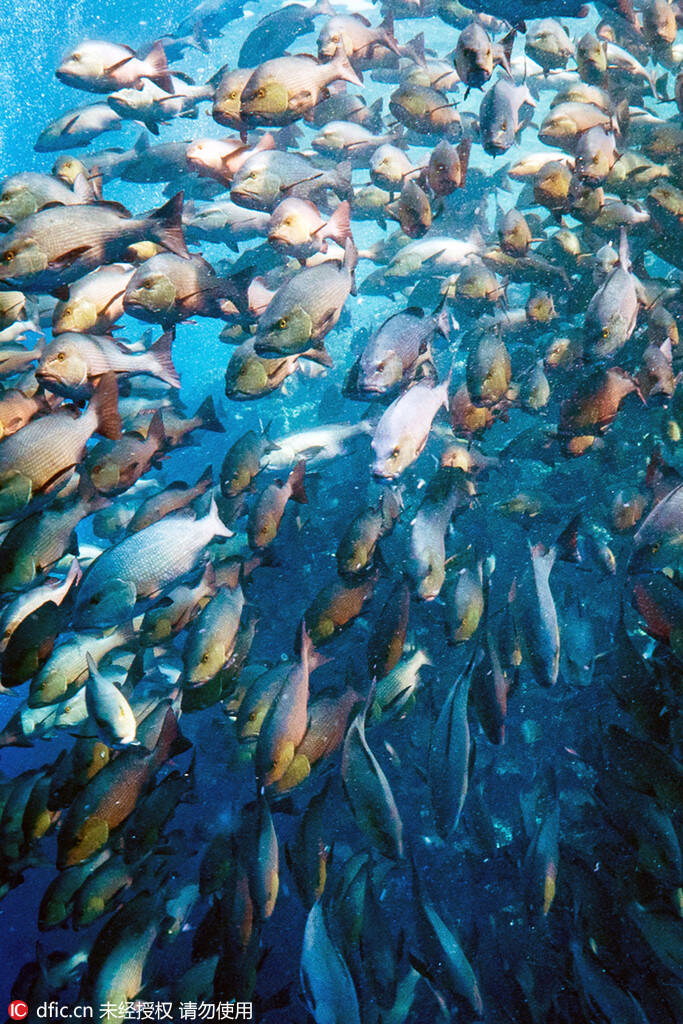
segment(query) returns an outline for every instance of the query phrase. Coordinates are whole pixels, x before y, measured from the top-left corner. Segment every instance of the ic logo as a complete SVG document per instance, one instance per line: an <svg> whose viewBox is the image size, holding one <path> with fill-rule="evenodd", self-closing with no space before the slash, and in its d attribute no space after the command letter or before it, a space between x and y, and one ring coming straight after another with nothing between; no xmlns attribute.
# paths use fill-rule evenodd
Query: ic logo
<svg viewBox="0 0 683 1024"><path fill-rule="evenodd" d="M9 1017L13 1020L23 1020L27 1017L29 1008L25 1001L19 1000L14 1000L9 1004L8 1011Z"/></svg>

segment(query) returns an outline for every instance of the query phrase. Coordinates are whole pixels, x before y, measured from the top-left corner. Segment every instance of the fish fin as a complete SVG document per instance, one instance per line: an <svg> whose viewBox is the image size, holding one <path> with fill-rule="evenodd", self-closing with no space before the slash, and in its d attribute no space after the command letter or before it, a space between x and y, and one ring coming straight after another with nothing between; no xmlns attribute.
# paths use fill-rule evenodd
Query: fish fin
<svg viewBox="0 0 683 1024"><path fill-rule="evenodd" d="M93 406L97 416L97 430L103 437L113 440L118 440L121 436L121 421L118 409L118 393L116 375L111 371L102 376L91 400Z"/></svg>
<svg viewBox="0 0 683 1024"><path fill-rule="evenodd" d="M499 42L503 52L503 60L501 61L502 65L507 73L511 78L513 77L510 63L513 47L517 32L517 30L514 26Z"/></svg>
<svg viewBox="0 0 683 1024"><path fill-rule="evenodd" d="M184 239L182 223L182 216L184 193L180 191L159 208L151 211L147 216L152 238L171 252L185 258L190 258Z"/></svg>
<svg viewBox="0 0 683 1024"><path fill-rule="evenodd" d="M353 295L357 295L357 290L355 276L355 271L358 261L358 252L353 239L350 233L345 242L344 251L344 265L350 276L351 283L349 292Z"/></svg>
<svg viewBox="0 0 683 1024"><path fill-rule="evenodd" d="M80 245L64 253L56 260L51 263L50 268L53 270L64 270L71 266L78 258L88 252L92 248L88 245Z"/></svg>
<svg viewBox="0 0 683 1024"><path fill-rule="evenodd" d="M291 496L293 500L301 504L307 504L308 500L304 485L304 480L306 465L305 459L301 459L295 466L290 473L288 481L291 489Z"/></svg>
<svg viewBox="0 0 683 1024"><path fill-rule="evenodd" d="M74 195L78 197L79 201L85 204L91 203L96 198L92 183L86 175L82 172L78 174L74 180L72 188Z"/></svg>
<svg viewBox="0 0 683 1024"><path fill-rule="evenodd" d="M318 347L307 350L300 354L300 358L305 358L311 361L328 368L334 367L333 359L322 342Z"/></svg>
<svg viewBox="0 0 683 1024"><path fill-rule="evenodd" d="M423 67L426 65L425 46L424 32L420 32L407 42L403 49L403 54L412 57L415 62Z"/></svg>
<svg viewBox="0 0 683 1024"><path fill-rule="evenodd" d="M52 296L60 301L64 302L68 301L70 293L70 285L60 285L53 289L52 289L50 293Z"/></svg>
<svg viewBox="0 0 683 1024"><path fill-rule="evenodd" d="M463 138L457 147L457 150L460 163L462 179L460 187L464 188L466 184L467 170L468 170L471 147L471 138Z"/></svg>
<svg viewBox="0 0 683 1024"><path fill-rule="evenodd" d="M152 439L155 443L157 450L162 448L167 438L164 427L163 419L161 410L157 409L154 414L150 423L147 433L147 440Z"/></svg>
<svg viewBox="0 0 683 1024"><path fill-rule="evenodd" d="M180 388L180 379L173 363L172 358L172 345L175 339L175 327L163 333L155 343L148 350L149 354L153 355L158 365L159 378L175 388Z"/></svg>

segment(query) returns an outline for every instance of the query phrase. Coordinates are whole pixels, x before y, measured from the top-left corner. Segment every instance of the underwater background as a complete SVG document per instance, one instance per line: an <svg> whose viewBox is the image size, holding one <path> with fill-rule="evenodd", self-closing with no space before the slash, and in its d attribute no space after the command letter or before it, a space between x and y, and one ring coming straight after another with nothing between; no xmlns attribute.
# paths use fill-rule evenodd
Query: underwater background
<svg viewBox="0 0 683 1024"><path fill-rule="evenodd" d="M176 484L194 485L210 466L222 521L236 536L209 538L183 580L194 587L210 559L221 582L193 612L195 619L221 594L239 594L239 611L224 628L233 643L203 691L186 677L191 620L163 643L142 642L139 617L159 595L136 606L135 629L110 660L109 676L134 704L131 662L158 684L145 708L168 701L180 735L143 786L132 814L99 845L123 863L125 880L93 925L37 928L47 888L71 863L59 831L86 784L73 752L93 741L93 711L20 746L12 723L34 684L26 679L0 696L0 778L5 798L25 772L62 786L44 834L29 842L11 814L0 819L2 869L0 1009L21 997L33 1007L51 997L66 1005L100 1002L124 934L143 979L129 999L172 1000L177 1021L181 1000L253 1000L254 1020L274 1022L487 1020L493 1022L676 1022L683 1015L681 900L681 656L680 539L683 533L680 444L681 179L680 28L665 56L608 5L575 19L576 6L547 3L574 42L606 20L619 43L653 73L642 80L625 64L599 83L609 103L600 123L613 164L603 176L583 175L573 161L564 206L540 201L534 178L510 169L553 145L538 139L557 92L573 83L592 84L572 54L555 78L525 57L522 25L514 41L508 79L531 91L526 113L505 150L481 146L481 89L455 86L443 103L460 111L461 128L420 130L388 104L400 76L369 59L355 93L384 104L375 132L399 144L414 166L426 163L441 140L472 142L461 185L440 196L417 177L430 208L429 224L392 239L402 218L354 211L354 196L369 179L369 154L352 163L351 218L359 294L346 294L325 343L329 367L302 357L281 386L257 399L226 393L226 369L239 341L264 331L266 309L248 310L247 320L191 315L177 321L171 357L181 383L176 410L191 418L210 396L218 423L194 425L180 446L169 444L131 487L109 493L112 510ZM59 83L54 70L85 38L115 41L142 53L192 15L192 3L0 1L0 175L51 171L60 151L35 153L36 136L67 109L103 98ZM240 702L267 669L306 664L303 619L315 649L303 704L304 724L323 750L289 789L259 766L258 745L238 736ZM383 395L349 387L360 356L389 317L407 309L432 327L409 369ZM168 63L201 84L236 64L239 48L260 19L285 5L247 3L210 38ZM225 279L244 267L272 293L306 266L257 237L235 245L186 238ZM155 209L184 188L186 213L229 196L229 187L202 194L209 179L189 172L170 183L103 180L103 196L137 214ZM112 145L128 151L145 132L149 143L240 137L215 121L205 98L196 118L170 117L155 136L133 119L72 153L86 158ZM416 17L407 3L393 12L392 34L410 62L415 38L450 65L469 13L439 17L439 3ZM385 411L417 386L445 396L427 416L428 394L388 453L427 418L425 435L396 477L376 467ZM619 268L625 276L615 306L639 278L636 321L607 354L589 331L585 311ZM226 454L250 430L262 441L243 506L223 487ZM399 247L419 238L454 238L469 250L442 264L438 250L395 281L386 271ZM279 510L273 543L254 543L250 516L268 487L292 491ZM126 535L126 525L106 537L88 514L76 528L82 569ZM495 263L504 215L514 209L527 217L529 241L511 260ZM342 161L311 148L318 127L297 119L301 135L282 143L332 174ZM169 325L122 315L118 340L148 344ZM358 570L340 571L339 542L361 517L358 547L366 561ZM25 587L7 587L4 606L48 577L66 577L69 550ZM26 313L51 343L50 288L37 288L41 306ZM315 54L325 8L286 51ZM63 645L84 627L100 639L108 629L66 617L51 640ZM361 13L376 27L392 6L333 3L336 14ZM600 189L620 206L597 225L586 211ZM75 959L61 985L44 965L54 951ZM483 27L499 43L509 30L498 5ZM637 153L623 184L607 174L626 151ZM490 273L467 292L457 276L469 265ZM298 462L305 461L305 502L289 485ZM326 220L342 196L313 197ZM170 392L139 387L153 410ZM478 389L460 418L453 395ZM197 521L210 514L208 492L193 503ZM394 675L378 673L377 647L391 660ZM558 143L551 156L578 160L570 144ZM131 749L111 741L112 764ZM39 652L43 637L38 623L28 646ZM507 80L502 57L490 81ZM240 336L223 340L226 319ZM403 194L401 178L384 205ZM531 2L526 33L537 23Z"/></svg>

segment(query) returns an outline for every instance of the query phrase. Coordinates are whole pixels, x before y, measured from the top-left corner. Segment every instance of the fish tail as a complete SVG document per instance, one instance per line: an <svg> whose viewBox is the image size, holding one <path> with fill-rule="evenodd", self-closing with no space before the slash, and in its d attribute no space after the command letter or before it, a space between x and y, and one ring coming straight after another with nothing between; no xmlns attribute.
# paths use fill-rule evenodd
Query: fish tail
<svg viewBox="0 0 683 1024"><path fill-rule="evenodd" d="M195 414L196 417L201 419L201 429L208 430L214 432L224 433L225 429L218 417L215 408L213 398L210 394L202 403Z"/></svg>
<svg viewBox="0 0 683 1024"><path fill-rule="evenodd" d="M350 214L350 204L347 199L339 204L339 205L329 219L325 227L324 233L325 237L331 238L341 246L345 246L346 240L352 237L351 231Z"/></svg>
<svg viewBox="0 0 683 1024"><path fill-rule="evenodd" d="M152 345L148 351L154 358L157 365L158 377L176 389L180 387L180 379L173 363L172 358L172 345L175 339L175 328L172 328L168 331L164 332L156 342Z"/></svg>
<svg viewBox="0 0 683 1024"><path fill-rule="evenodd" d="M118 392L115 373L107 373L102 378L94 393L91 403L97 418L97 430L103 437L113 440L118 440L121 436L121 421L118 409Z"/></svg>
<svg viewBox="0 0 683 1024"><path fill-rule="evenodd" d="M173 85L167 63L165 51L160 40L157 40L152 47L147 56L146 60L151 66L151 72L148 72L145 77L152 79L161 88L169 93L173 93Z"/></svg>
<svg viewBox="0 0 683 1024"><path fill-rule="evenodd" d="M162 206L150 212L147 216L148 227L152 238L171 252L185 258L189 258L189 253L186 247L182 224L182 216L184 193L181 191L175 195Z"/></svg>
<svg viewBox="0 0 683 1024"><path fill-rule="evenodd" d="M234 532L229 529L223 522L220 517L216 503L215 496L212 496L209 510L207 516L207 522L212 528L213 536L224 537L229 538L234 536Z"/></svg>
<svg viewBox="0 0 683 1024"><path fill-rule="evenodd" d="M362 85L362 74L355 71L351 64L342 40L340 40L338 46L331 64L330 73L335 75L335 79L339 79L358 86Z"/></svg>
<svg viewBox="0 0 683 1024"><path fill-rule="evenodd" d="M399 56L401 55L401 50L394 34L394 19L393 12L388 11L383 20L378 27L378 31L382 42L386 47Z"/></svg>

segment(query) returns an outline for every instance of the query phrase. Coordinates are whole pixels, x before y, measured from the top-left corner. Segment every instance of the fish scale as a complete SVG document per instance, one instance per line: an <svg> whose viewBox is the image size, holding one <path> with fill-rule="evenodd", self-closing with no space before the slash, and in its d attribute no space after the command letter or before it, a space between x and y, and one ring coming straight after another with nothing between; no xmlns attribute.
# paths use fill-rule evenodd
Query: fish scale
<svg viewBox="0 0 683 1024"><path fill-rule="evenodd" d="M86 443L96 429L98 419L95 412L91 407L76 419L68 413L56 413L30 422L19 431L0 443L0 476L13 470L21 473L33 481L34 489L38 489L51 479L60 471L77 464L83 453Z"/></svg>

